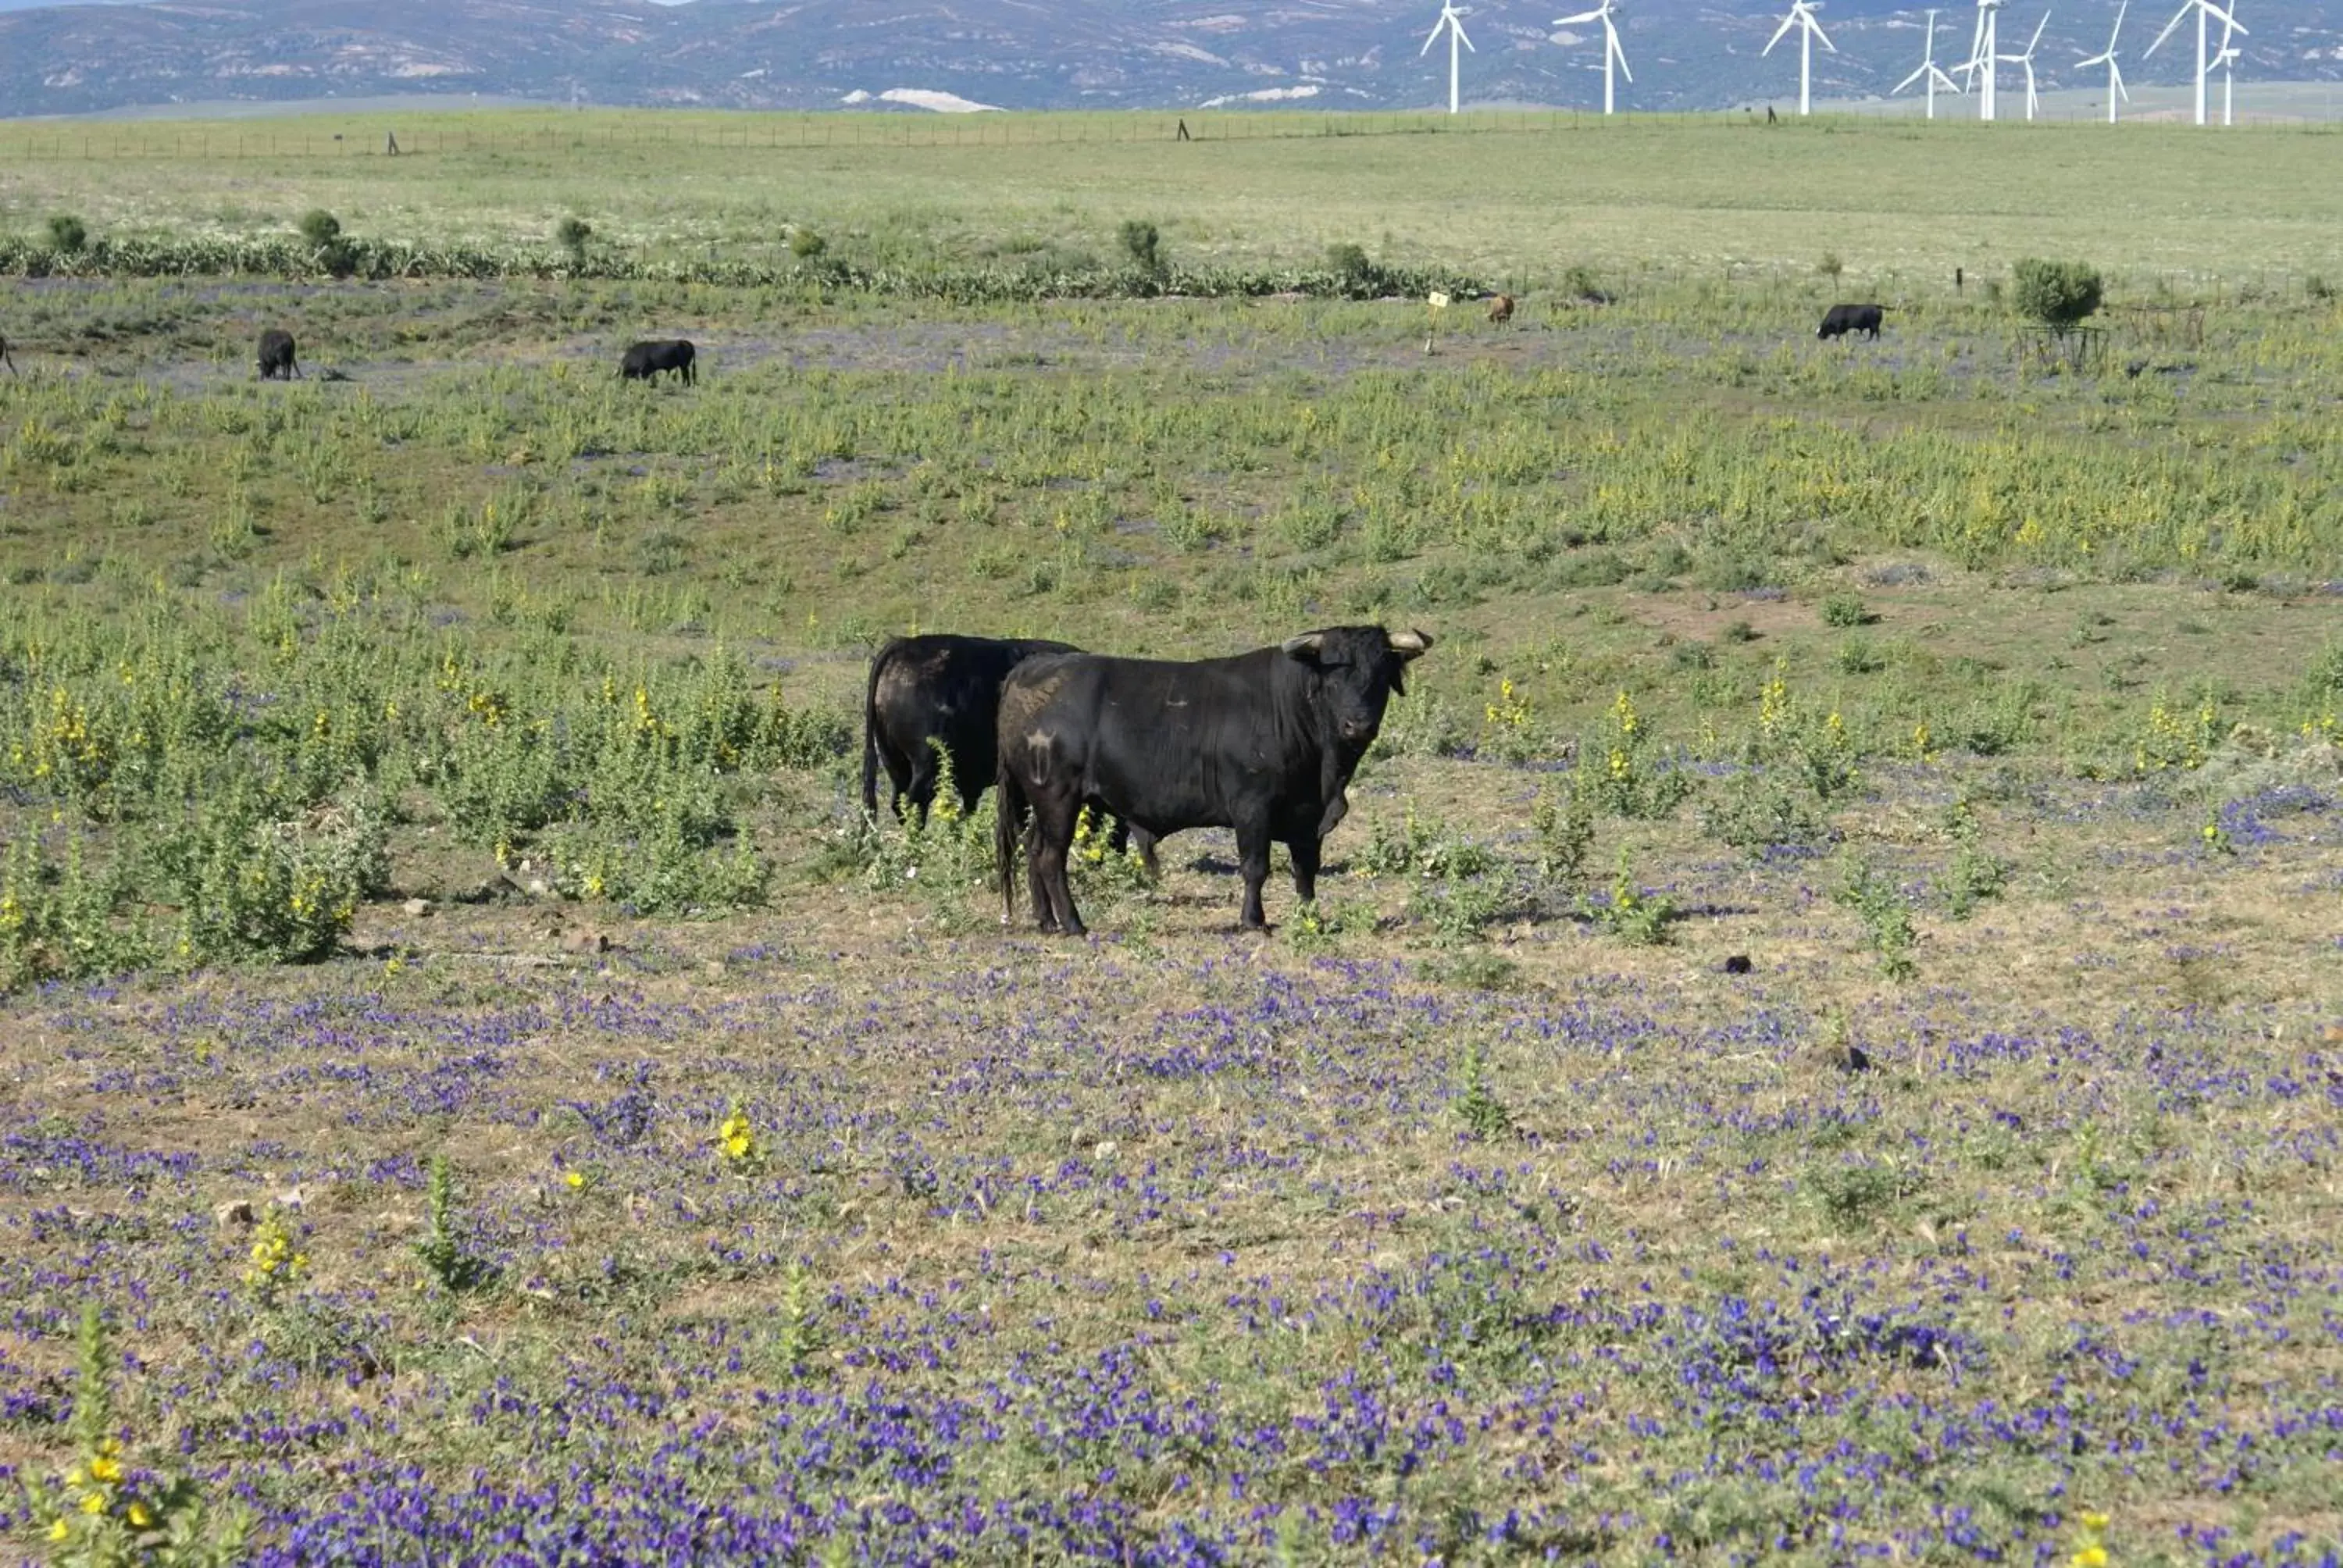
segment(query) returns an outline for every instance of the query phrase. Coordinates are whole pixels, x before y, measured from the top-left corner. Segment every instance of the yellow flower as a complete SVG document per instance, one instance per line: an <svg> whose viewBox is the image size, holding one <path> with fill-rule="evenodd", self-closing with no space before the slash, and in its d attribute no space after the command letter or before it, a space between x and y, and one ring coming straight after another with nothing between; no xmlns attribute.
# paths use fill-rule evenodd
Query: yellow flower
<svg viewBox="0 0 2343 1568"><path fill-rule="evenodd" d="M130 1503L127 1513L128 1520L134 1527L142 1530L151 1527L155 1522L155 1516L144 1503L135 1501Z"/></svg>
<svg viewBox="0 0 2343 1568"><path fill-rule="evenodd" d="M2110 1559L2105 1548L2095 1543L2077 1552L2072 1558L2073 1568L2106 1568Z"/></svg>
<svg viewBox="0 0 2343 1568"><path fill-rule="evenodd" d="M108 1484L118 1483L122 1474L122 1468L119 1461L108 1456L102 1455L91 1459L88 1467L90 1475L97 1482Z"/></svg>
<svg viewBox="0 0 2343 1568"><path fill-rule="evenodd" d="M2110 1523L2109 1516L2103 1512L2085 1512L2080 1516L2080 1525L2086 1531L2094 1534L2103 1533Z"/></svg>
<svg viewBox="0 0 2343 1568"><path fill-rule="evenodd" d="M52 1523L47 1533L47 1539L52 1542L60 1543L67 1540L70 1534L70 1527L66 1518L61 1514Z"/></svg>
<svg viewBox="0 0 2343 1568"><path fill-rule="evenodd" d="M82 1495L78 1506L84 1513L95 1515L103 1512L106 1506L106 1498L101 1493L91 1492Z"/></svg>
<svg viewBox="0 0 2343 1568"><path fill-rule="evenodd" d="M573 1170L566 1173L564 1180L567 1186L573 1191L582 1191L587 1183L587 1178L582 1171Z"/></svg>

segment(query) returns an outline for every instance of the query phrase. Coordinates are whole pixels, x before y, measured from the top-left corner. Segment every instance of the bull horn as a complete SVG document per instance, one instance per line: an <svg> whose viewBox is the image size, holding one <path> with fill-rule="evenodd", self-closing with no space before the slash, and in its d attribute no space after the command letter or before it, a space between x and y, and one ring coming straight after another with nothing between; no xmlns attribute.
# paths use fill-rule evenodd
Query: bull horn
<svg viewBox="0 0 2343 1568"><path fill-rule="evenodd" d="M1298 658L1316 655L1322 651L1325 633L1322 631L1305 634L1290 638L1282 643L1281 650L1289 656Z"/></svg>
<svg viewBox="0 0 2343 1568"><path fill-rule="evenodd" d="M1429 635L1418 631L1411 630L1388 635L1388 644L1391 650L1411 659L1423 654L1432 647L1434 639Z"/></svg>

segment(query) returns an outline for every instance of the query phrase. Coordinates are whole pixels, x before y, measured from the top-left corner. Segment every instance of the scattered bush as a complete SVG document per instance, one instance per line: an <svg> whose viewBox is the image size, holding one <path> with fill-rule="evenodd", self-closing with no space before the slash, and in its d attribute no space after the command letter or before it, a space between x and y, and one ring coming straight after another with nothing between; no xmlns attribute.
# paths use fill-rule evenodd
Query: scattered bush
<svg viewBox="0 0 2343 1568"><path fill-rule="evenodd" d="M85 225L77 217L68 213L51 216L46 226L51 247L60 254L69 256L78 255L85 249L88 237Z"/></svg>
<svg viewBox="0 0 2343 1568"><path fill-rule="evenodd" d="M813 261L823 256L827 249L827 242L821 235L810 228L800 226L792 228L789 236L789 246L791 255L801 261Z"/></svg>
<svg viewBox="0 0 2343 1568"><path fill-rule="evenodd" d="M591 226L578 216L571 216L563 217L556 226L553 236L556 244L568 253L574 261L582 263L588 242L593 232Z"/></svg>
<svg viewBox="0 0 2343 1568"><path fill-rule="evenodd" d="M1876 619L1859 595L1849 592L1830 594L1823 599L1820 608L1821 618L1826 626L1835 628L1850 628L1868 624Z"/></svg>
<svg viewBox="0 0 2343 1568"><path fill-rule="evenodd" d="M1816 269L1818 275L1834 281L1840 277L1844 270L1844 265L1840 257L1834 252L1825 252L1819 261Z"/></svg>
<svg viewBox="0 0 2343 1568"><path fill-rule="evenodd" d="M328 211L320 208L311 210L302 216L297 226L305 240L314 248L321 248L332 245L341 237L342 226L338 219Z"/></svg>
<svg viewBox="0 0 2343 1568"><path fill-rule="evenodd" d="M2017 261L2013 270L2016 306L2021 314L2056 331L2070 328L2098 310L2104 291L2100 273L2087 263L2028 258Z"/></svg>
<svg viewBox="0 0 2343 1568"><path fill-rule="evenodd" d="M1892 879L1881 875L1869 862L1850 858L1843 869L1840 884L1832 894L1835 901L1855 911L1865 926L1868 943L1877 957L1882 973L1891 980L1905 981L1917 973L1914 955L1917 940L1908 901Z"/></svg>
<svg viewBox="0 0 2343 1568"><path fill-rule="evenodd" d="M1141 219L1129 219L1121 224L1119 233L1120 244L1131 263L1146 273L1156 274L1163 270L1160 233L1155 223Z"/></svg>
<svg viewBox="0 0 2343 1568"><path fill-rule="evenodd" d="M1329 246L1326 254L1326 265L1329 270L1348 281L1358 282L1368 280L1374 273L1373 266L1363 247L1354 243L1344 242Z"/></svg>

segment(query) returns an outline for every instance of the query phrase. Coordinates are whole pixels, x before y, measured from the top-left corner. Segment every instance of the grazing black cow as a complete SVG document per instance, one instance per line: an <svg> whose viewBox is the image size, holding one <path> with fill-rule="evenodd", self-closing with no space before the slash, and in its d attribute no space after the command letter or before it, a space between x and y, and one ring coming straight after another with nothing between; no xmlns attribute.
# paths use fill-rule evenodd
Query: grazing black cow
<svg viewBox="0 0 2343 1568"><path fill-rule="evenodd" d="M1866 333L1875 341L1878 338L1883 318L1883 307L1875 304L1839 304L1830 307L1817 331L1817 337L1823 339L1843 337L1850 333Z"/></svg>
<svg viewBox="0 0 2343 1568"><path fill-rule="evenodd" d="M4 363L12 375L16 373L16 369L8 355L7 342L4 336L0 336L0 363Z"/></svg>
<svg viewBox="0 0 2343 1568"><path fill-rule="evenodd" d="M1041 929L1083 933L1067 878L1068 857L1081 807L1094 803L1155 838L1202 826L1227 826L1236 833L1244 887L1242 924L1265 930L1262 896L1273 840L1288 846L1299 898L1313 900L1322 841L1345 815L1348 779L1379 731L1389 696L1403 689L1405 665L1432 646L1426 635L1363 625L1312 632L1242 656L1194 662L1151 661L1080 654L1044 655L1020 665L1005 681L1000 706L996 851L1007 919L1015 917L1014 857L1025 816L1034 819L1025 854L1032 900Z"/></svg>
<svg viewBox="0 0 2343 1568"><path fill-rule="evenodd" d="M621 369L622 378L649 380L663 372L675 372L685 384L695 384L695 347L686 339L643 341L632 344L625 350Z"/></svg>
<svg viewBox="0 0 2343 1568"><path fill-rule="evenodd" d="M882 765L890 783L890 807L900 818L907 797L919 822L924 826L939 787L940 764L935 747L940 743L951 759L954 784L964 813L971 813L997 775L996 719L1002 685L1013 668L1029 657L1080 651L1069 644L1043 639L1000 639L961 635L932 634L889 639L873 658L867 687L861 795L866 814L876 817L878 776ZM1116 819L1109 844L1118 855L1132 839L1128 823ZM1135 835L1148 871L1157 870L1153 835Z"/></svg>
<svg viewBox="0 0 2343 1568"><path fill-rule="evenodd" d="M296 357L296 344L292 335L281 329L272 328L262 332L258 339L257 360L260 378L299 378L301 374Z"/></svg>

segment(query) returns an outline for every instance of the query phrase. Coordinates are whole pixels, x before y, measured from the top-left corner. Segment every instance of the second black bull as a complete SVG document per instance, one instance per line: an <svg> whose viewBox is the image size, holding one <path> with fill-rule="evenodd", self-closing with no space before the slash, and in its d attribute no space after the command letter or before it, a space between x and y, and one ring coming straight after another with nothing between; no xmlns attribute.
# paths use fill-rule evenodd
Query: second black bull
<svg viewBox="0 0 2343 1568"><path fill-rule="evenodd" d="M1367 626L1328 628L1233 658L1189 662L1141 660L1082 654L1045 655L1020 663L1003 684L999 708L996 851L1006 914L1013 920L1016 905L1014 859L1025 818L1033 819L1025 852L1031 896L1041 928L1080 935L1085 929L1071 897L1067 863L1081 809L1094 803L1156 839L1195 827L1226 826L1235 832L1244 887L1242 923L1250 930L1265 928L1262 895L1273 841L1287 845L1299 898L1312 900L1323 840L1344 817L1349 779L1380 730L1389 697L1403 690L1405 667L1433 643L1428 636Z"/></svg>
<svg viewBox="0 0 2343 1568"><path fill-rule="evenodd" d="M900 818L907 802L917 821L924 825L942 781L941 757L949 756L952 783L963 815L971 813L997 775L996 717L1003 683L1019 664L1035 656L1079 652L1070 644L1044 639L1007 639L950 634L930 634L889 639L874 656L867 685L861 785L864 812L876 818L879 774L883 770L890 783L890 805ZM1128 823L1117 818L1109 842L1117 854L1134 840L1149 872L1157 870L1153 834L1131 834Z"/></svg>

